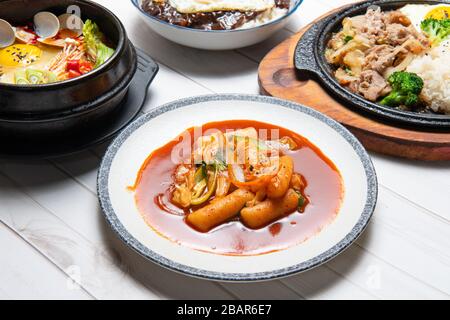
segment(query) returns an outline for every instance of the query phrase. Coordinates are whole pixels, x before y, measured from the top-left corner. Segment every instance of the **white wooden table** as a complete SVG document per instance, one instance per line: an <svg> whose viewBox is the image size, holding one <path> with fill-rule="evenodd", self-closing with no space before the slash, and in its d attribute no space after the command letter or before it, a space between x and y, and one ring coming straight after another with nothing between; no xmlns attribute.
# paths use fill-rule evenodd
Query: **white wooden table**
<svg viewBox="0 0 450 320"><path fill-rule="evenodd" d="M284 280L253 284L233 284L217 283L189 278L161 268L145 260L124 246L109 229L102 216L96 199L96 171L106 146L101 146L78 155L52 161L0 161L0 298L81 299L168 299L172 298L191 299L237 299L329 299L450 298L450 163L438 163L432 164L408 161L372 154L380 184L379 202L373 219L364 235L350 248L331 262L314 270ZM258 63L271 48L319 16L350 0L305 0L288 27L270 40L254 47L228 52L205 52L178 46L154 34L142 21L138 13L128 0L101 0L100 2L116 13L125 25L134 44L148 52L160 65L160 71L151 87L145 109L146 111L173 100L189 96L214 93L258 93L257 72Z"/></svg>

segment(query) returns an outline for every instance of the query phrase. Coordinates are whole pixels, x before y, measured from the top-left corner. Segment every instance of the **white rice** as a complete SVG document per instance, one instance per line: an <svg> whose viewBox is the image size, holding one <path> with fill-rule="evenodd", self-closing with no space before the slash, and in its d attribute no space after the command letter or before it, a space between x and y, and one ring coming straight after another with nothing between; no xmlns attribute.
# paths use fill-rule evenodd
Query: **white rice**
<svg viewBox="0 0 450 320"><path fill-rule="evenodd" d="M284 16L288 13L288 9L283 9L275 7L274 8L267 10L256 18L256 19L250 21L241 26L239 29L246 29L255 27L263 25L275 20Z"/></svg>
<svg viewBox="0 0 450 320"><path fill-rule="evenodd" d="M418 74L424 81L424 88L421 97L430 107L433 111L450 114L450 39L441 43L438 47L434 48L424 55L413 60L413 62L408 66L407 71Z"/></svg>

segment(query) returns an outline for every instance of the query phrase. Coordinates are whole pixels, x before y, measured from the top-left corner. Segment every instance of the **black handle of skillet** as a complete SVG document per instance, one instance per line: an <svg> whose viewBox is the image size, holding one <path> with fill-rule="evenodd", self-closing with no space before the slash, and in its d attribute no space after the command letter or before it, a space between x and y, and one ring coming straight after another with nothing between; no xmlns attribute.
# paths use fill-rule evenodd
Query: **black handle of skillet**
<svg viewBox="0 0 450 320"><path fill-rule="evenodd" d="M295 66L297 70L310 72L315 74L320 75L319 67L316 60L315 55L315 50L318 34L328 19L314 24L304 33L297 45L295 52Z"/></svg>

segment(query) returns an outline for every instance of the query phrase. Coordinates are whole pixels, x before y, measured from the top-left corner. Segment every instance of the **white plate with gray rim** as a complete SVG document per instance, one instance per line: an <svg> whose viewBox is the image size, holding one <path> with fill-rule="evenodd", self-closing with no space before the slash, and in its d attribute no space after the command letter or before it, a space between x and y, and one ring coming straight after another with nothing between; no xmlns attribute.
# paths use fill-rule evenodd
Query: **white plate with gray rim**
<svg viewBox="0 0 450 320"><path fill-rule="evenodd" d="M190 276L221 281L262 281L284 277L311 269L333 259L351 245L365 229L375 209L377 198L377 180L375 170L368 154L361 144L350 132L337 122L309 108L290 102L270 97L251 95L229 94L193 97L173 102L156 109L134 121L112 142L105 155L100 168L98 178L98 190L99 200L106 219L120 238L128 246L146 258L164 267ZM330 158L340 171L345 188L345 194L339 213L333 222L316 235L304 242L285 250L257 256L228 256L199 251L177 244L157 234L145 223L136 206L133 194L127 191L126 187L132 185L141 166L151 152L164 145L177 136L185 129L207 123L234 119L248 119L273 124L288 129L305 137L322 150L324 154Z"/></svg>

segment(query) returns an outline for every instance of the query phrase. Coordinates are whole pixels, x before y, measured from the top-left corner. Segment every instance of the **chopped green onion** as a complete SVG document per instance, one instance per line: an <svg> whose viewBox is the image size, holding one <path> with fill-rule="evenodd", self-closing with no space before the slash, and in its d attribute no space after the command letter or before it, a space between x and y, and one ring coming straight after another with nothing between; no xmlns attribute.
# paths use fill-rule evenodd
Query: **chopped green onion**
<svg viewBox="0 0 450 320"><path fill-rule="evenodd" d="M196 184L207 178L206 165L207 164L203 162L200 167L196 170L194 177L194 180Z"/></svg>
<svg viewBox="0 0 450 320"><path fill-rule="evenodd" d="M355 39L351 36L348 35L344 37L344 41L346 44L352 40Z"/></svg>
<svg viewBox="0 0 450 320"><path fill-rule="evenodd" d="M42 84L46 82L46 79L45 74L43 71L31 69L27 69L26 72L26 74L27 78L31 84Z"/></svg>
<svg viewBox="0 0 450 320"><path fill-rule="evenodd" d="M27 78L25 71L18 71L14 73L15 77L15 84L23 85L27 85L30 84L30 83Z"/></svg>
<svg viewBox="0 0 450 320"><path fill-rule="evenodd" d="M214 171L214 172L213 176L208 178L207 186L208 190L205 194L200 197L191 200L191 205L200 205L204 203L209 200L210 197L214 194L217 187L217 183L218 175L219 171L217 166Z"/></svg>
<svg viewBox="0 0 450 320"><path fill-rule="evenodd" d="M57 81L57 78L55 74L51 72L45 70L31 69L27 69L24 71L17 71L15 74L15 83L18 84L43 84L52 83Z"/></svg>
<svg viewBox="0 0 450 320"><path fill-rule="evenodd" d="M306 201L305 197L298 191L296 191L296 192L299 197L298 202L298 207L299 209L303 209L304 205L305 205Z"/></svg>

